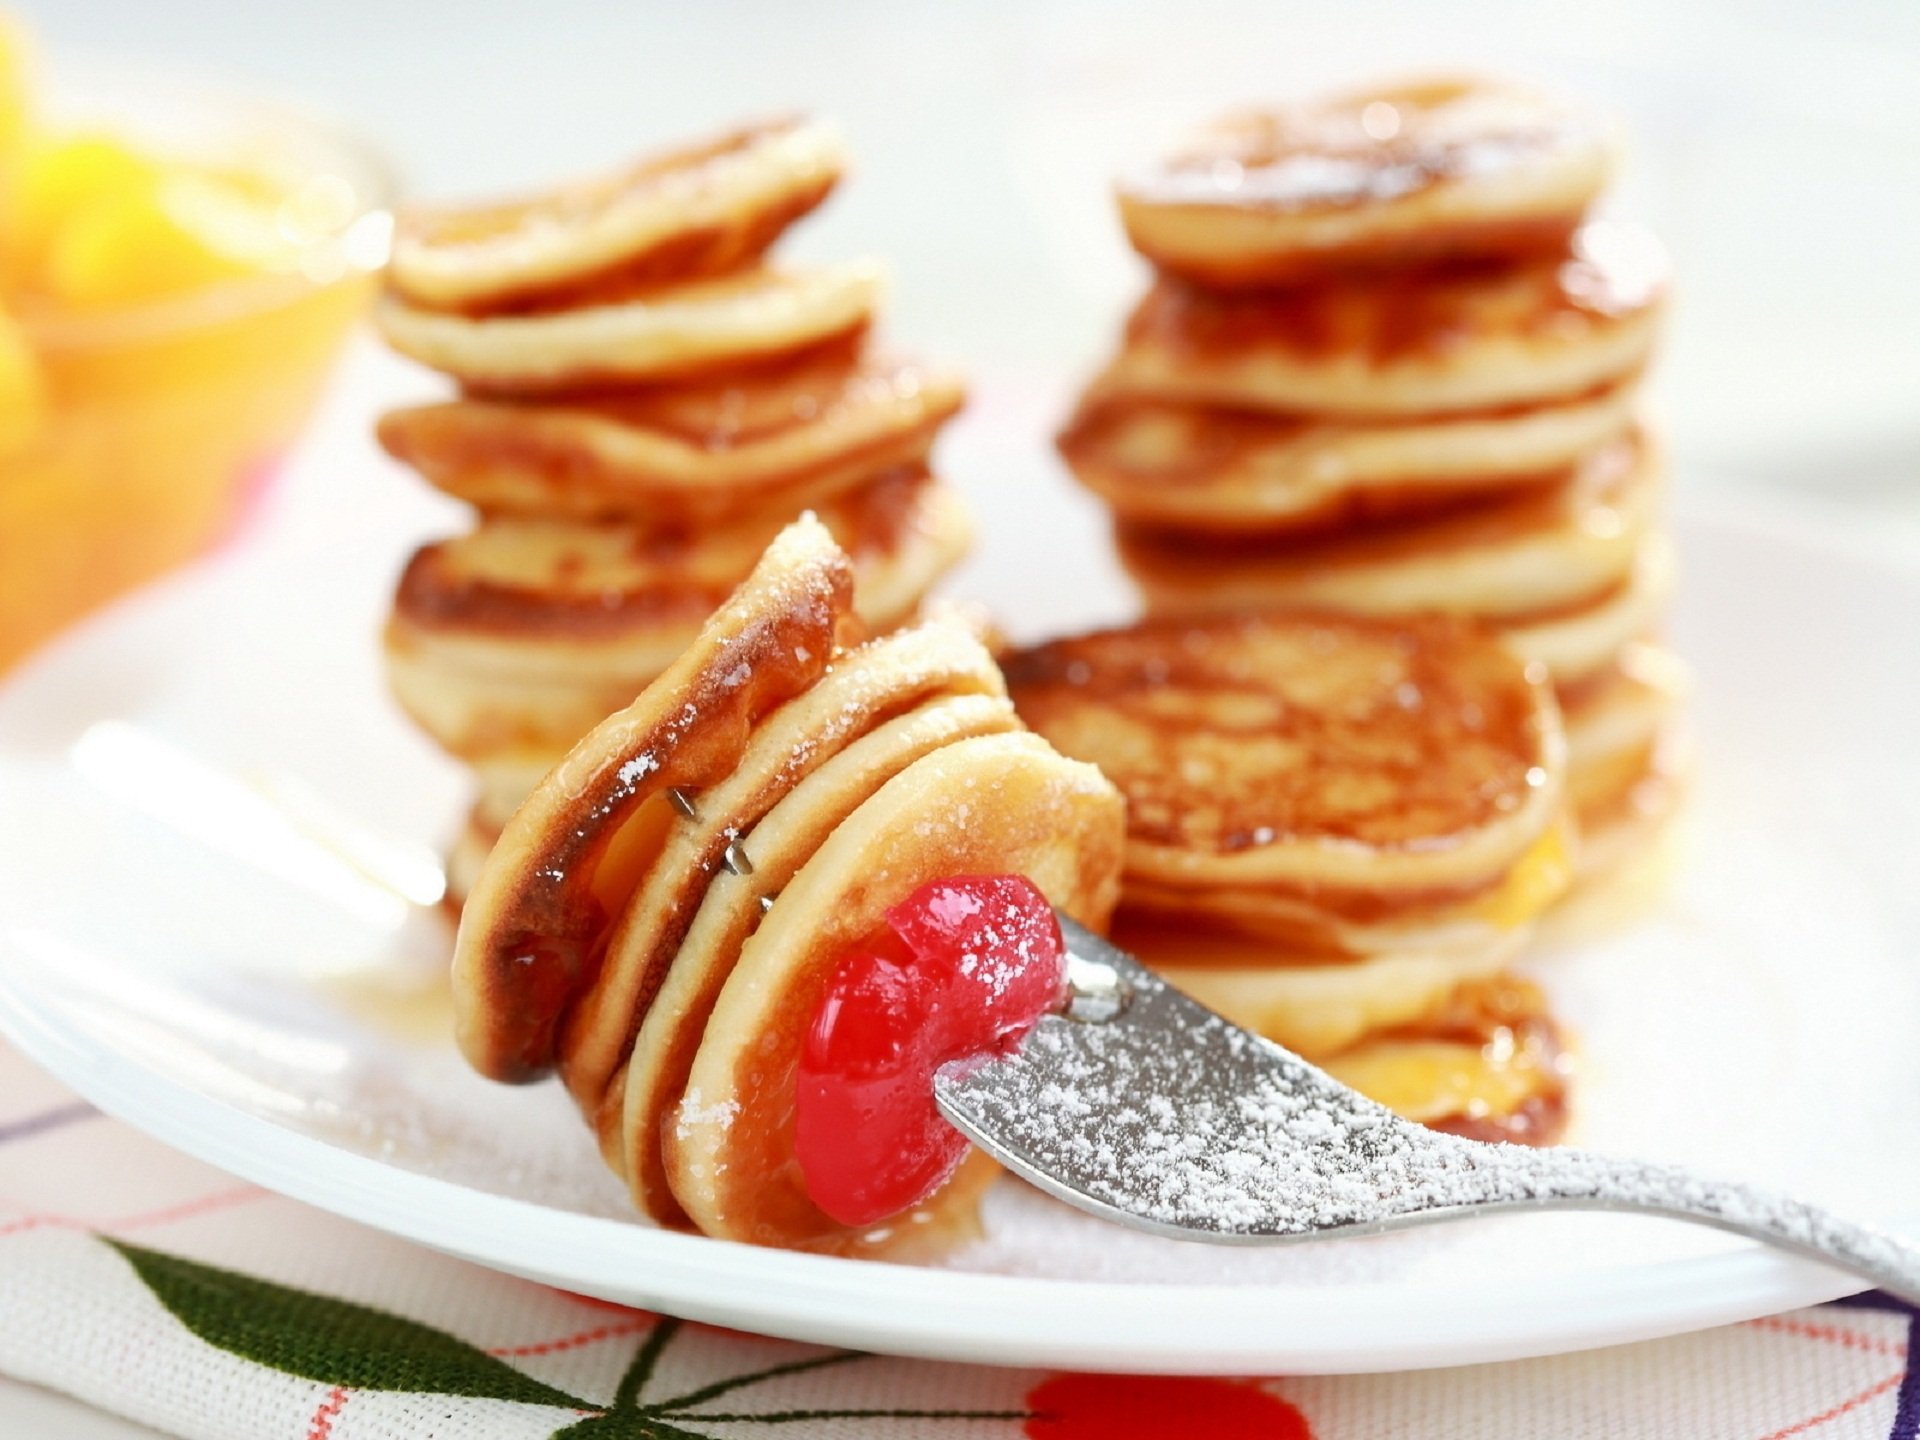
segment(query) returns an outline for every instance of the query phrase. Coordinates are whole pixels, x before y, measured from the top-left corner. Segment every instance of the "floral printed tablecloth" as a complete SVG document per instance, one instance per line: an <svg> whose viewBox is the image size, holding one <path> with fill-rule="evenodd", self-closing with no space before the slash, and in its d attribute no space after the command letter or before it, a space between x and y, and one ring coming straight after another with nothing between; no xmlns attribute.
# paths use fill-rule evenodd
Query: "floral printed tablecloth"
<svg viewBox="0 0 1920 1440"><path fill-rule="evenodd" d="M830 1351L679 1322L524 1282L418 1248L233 1180L106 1118L0 1047L0 1373L52 1387L164 1431L207 1440L373 1440L377 1437L639 1440L769 1436L787 1440L1016 1440L1147 1440L1189 1436L1220 1440L1730 1440L1920 1440L1920 1380L1908 1380L1907 1356L1920 1316L1875 1294L1702 1334L1553 1359L1389 1376L1269 1379L1121 1377L936 1364Z"/></svg>

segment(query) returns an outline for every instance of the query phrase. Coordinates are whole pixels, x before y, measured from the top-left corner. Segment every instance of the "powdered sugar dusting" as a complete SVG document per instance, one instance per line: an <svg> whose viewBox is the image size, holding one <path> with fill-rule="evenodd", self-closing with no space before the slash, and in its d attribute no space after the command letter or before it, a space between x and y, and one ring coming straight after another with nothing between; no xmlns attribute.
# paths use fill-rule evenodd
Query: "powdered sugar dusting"
<svg viewBox="0 0 1920 1440"><path fill-rule="evenodd" d="M729 1129L740 1111L740 1103L733 1099L724 1099L706 1103L698 1090L690 1089L677 1108L675 1124L677 1137L684 1141L703 1130L711 1128Z"/></svg>
<svg viewBox="0 0 1920 1440"><path fill-rule="evenodd" d="M1920 1290L1920 1247L1773 1192L1704 1180L1678 1169L1580 1152L1475 1143L1405 1122L1293 1056L1204 1011L1135 963L1074 939L1075 953L1115 965L1133 992L1127 1011L1115 1022L1088 1025L1054 1015L1042 1021L1015 1055L993 1064L939 1074L937 1089L943 1111L978 1142L1046 1190L1142 1226L1197 1238L1252 1239L1371 1229L1435 1211L1548 1205L1641 1210L1684 1216L1828 1256L1883 1283Z"/></svg>

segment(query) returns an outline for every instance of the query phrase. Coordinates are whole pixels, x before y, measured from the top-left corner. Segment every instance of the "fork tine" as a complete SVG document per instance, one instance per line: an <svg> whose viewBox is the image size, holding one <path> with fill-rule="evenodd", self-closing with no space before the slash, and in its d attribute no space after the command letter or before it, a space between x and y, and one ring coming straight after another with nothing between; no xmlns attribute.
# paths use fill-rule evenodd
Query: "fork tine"
<svg viewBox="0 0 1920 1440"><path fill-rule="evenodd" d="M737 839L729 841L722 854L722 865L733 875L749 878L755 870L745 849ZM701 817L697 802L688 791L680 787L669 787L666 793L671 803L683 818L697 822ZM763 913L772 905L772 896L760 896L760 902Z"/></svg>

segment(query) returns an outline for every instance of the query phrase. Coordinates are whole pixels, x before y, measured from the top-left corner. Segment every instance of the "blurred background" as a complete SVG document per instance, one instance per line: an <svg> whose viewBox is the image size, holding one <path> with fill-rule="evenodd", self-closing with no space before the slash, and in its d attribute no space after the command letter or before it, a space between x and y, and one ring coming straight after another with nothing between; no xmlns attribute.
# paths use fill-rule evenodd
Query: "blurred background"
<svg viewBox="0 0 1920 1440"><path fill-rule="evenodd" d="M1773 0L1590 0L1582 4L1230 3L842 0L834 5L338 0L319 6L262 5L253 0L29 0L18 8L57 68L69 58L137 58L331 111L387 149L408 193L454 196L497 191L620 160L637 148L755 112L805 106L839 117L859 163L853 183L792 241L796 255L882 254L895 272L889 326L918 348L949 355L983 374L1060 394L1106 342L1138 278L1107 201L1107 177L1224 105L1406 68L1464 65L1542 79L1617 111L1631 128L1633 161L1611 207L1654 224L1676 254L1680 301L1658 389L1683 473L1808 489L1920 520L1920 8L1907 0L1812 5Z"/></svg>

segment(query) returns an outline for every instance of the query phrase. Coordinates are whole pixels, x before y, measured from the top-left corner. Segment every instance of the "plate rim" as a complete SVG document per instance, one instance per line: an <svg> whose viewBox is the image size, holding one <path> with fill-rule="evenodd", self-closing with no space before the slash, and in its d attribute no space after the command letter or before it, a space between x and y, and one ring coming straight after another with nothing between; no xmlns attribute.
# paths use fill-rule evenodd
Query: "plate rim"
<svg viewBox="0 0 1920 1440"><path fill-rule="evenodd" d="M1411 1334L1382 1336L1381 1314L1408 1314L1406 1286L1389 1281L1288 1288L1261 1284L1143 1283L965 1272L760 1248L549 1207L411 1171L280 1125L126 1059L46 1015L17 977L29 969L0 936L0 1035L101 1111L196 1159L281 1195L474 1263L605 1299L784 1338L937 1360L1145 1373L1375 1373L1527 1358L1694 1331L1829 1300L1867 1288L1857 1279L1750 1242L1700 1256L1646 1262L1583 1275L1578 1306L1568 1307L1561 1280L1503 1286L1499 1299L1450 1288L1445 1307L1422 1306ZM543 1255L596 1247L627 1264L658 1263L662 1278L648 1282L503 1255L497 1236L540 1237ZM1275 1329L1274 1291L1314 1300L1311 1312ZM1097 1340L1061 1332L1097 1309L1103 1331ZM1522 1310L1566 1318L1514 1333L1513 1315ZM728 1300L725 1284L753 1288L753 1299ZM1685 1299L1653 1307L1656 1292Z"/></svg>

